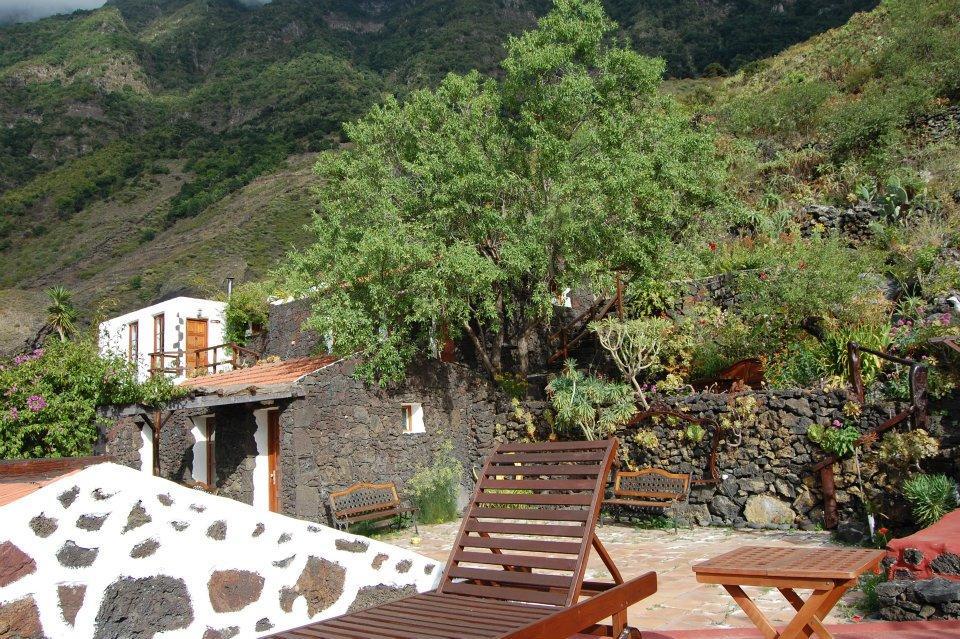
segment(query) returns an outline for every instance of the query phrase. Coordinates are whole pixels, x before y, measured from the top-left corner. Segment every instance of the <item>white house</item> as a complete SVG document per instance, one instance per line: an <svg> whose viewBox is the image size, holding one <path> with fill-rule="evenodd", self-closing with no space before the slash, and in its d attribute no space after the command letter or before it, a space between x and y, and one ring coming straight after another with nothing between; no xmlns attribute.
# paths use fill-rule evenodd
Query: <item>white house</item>
<svg viewBox="0 0 960 639"><path fill-rule="evenodd" d="M102 354L117 354L136 362L139 380L145 380L152 372L162 371L178 381L198 373L230 371L229 357L221 347L225 341L224 302L190 297L176 297L102 322L99 326L99 345Z"/></svg>

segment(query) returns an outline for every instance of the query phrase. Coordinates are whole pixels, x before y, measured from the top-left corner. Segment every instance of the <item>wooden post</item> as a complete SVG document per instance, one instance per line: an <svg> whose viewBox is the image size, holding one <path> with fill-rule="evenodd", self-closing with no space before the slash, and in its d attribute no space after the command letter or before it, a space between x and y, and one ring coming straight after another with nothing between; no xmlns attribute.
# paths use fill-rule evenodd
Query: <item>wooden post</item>
<svg viewBox="0 0 960 639"><path fill-rule="evenodd" d="M929 425L929 396L927 386L927 382L928 372L926 367L921 365L913 365L910 370L911 403L913 408L912 421L913 427L917 429L927 429Z"/></svg>
<svg viewBox="0 0 960 639"><path fill-rule="evenodd" d="M824 517L824 527L827 529L833 529L838 525L839 521L835 491L835 482L833 464L829 464L820 469L821 484L823 495Z"/></svg>
<svg viewBox="0 0 960 639"><path fill-rule="evenodd" d="M861 404L865 401L865 389L862 377L862 365L859 352L860 346L855 342L849 342L847 346L850 375L854 393Z"/></svg>
<svg viewBox="0 0 960 639"><path fill-rule="evenodd" d="M616 277L616 287L617 305L618 319L623 322L624 316L623 293L623 284L619 272Z"/></svg>

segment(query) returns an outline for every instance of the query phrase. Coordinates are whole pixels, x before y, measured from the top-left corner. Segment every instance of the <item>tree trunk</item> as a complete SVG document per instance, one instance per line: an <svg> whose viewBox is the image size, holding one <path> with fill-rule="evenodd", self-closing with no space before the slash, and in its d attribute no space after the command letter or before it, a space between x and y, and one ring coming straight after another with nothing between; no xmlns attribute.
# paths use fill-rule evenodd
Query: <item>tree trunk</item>
<svg viewBox="0 0 960 639"><path fill-rule="evenodd" d="M491 379L495 381L496 377L500 371L499 367L495 367L484 347L480 338L474 330L469 321L463 323L465 329L473 344L481 363L490 375Z"/></svg>
<svg viewBox="0 0 960 639"><path fill-rule="evenodd" d="M526 327L520 334L518 338L517 347L518 365L521 372L525 377L529 370L529 339L530 329Z"/></svg>

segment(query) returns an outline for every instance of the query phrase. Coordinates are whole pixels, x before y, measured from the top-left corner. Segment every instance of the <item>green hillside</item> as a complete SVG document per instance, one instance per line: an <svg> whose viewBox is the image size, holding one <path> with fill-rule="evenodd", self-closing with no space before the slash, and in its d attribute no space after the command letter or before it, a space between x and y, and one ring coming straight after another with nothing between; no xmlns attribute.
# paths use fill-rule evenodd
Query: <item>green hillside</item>
<svg viewBox="0 0 960 639"><path fill-rule="evenodd" d="M59 281L76 288L79 301L88 307L106 296L125 308L174 291L217 287L224 276L258 273L293 240L309 209L308 179L294 179L285 188L301 190L276 200L265 185L306 171L303 156L341 143L340 123L357 118L384 95L436 83L446 72L475 68L494 73L506 38L528 28L551 6L547 0L387 0L372 4L341 0L276 0L260 8L247 8L232 0L111 0L103 8L0 28L0 173L0 287L36 289ZM620 35L645 53L665 56L669 75L696 76L713 63L730 69L777 51L827 27L841 24L853 11L873 6L869 0L798 0L782 3L774 12L757 0L714 2L608 0L608 9L621 23ZM216 239L196 230L206 225L214 228Z"/></svg>

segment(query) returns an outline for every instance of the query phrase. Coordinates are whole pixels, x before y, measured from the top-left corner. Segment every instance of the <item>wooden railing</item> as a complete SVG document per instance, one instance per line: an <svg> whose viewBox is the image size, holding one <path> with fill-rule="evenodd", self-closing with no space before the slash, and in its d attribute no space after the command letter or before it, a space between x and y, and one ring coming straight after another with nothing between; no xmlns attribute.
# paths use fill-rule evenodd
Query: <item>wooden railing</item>
<svg viewBox="0 0 960 639"><path fill-rule="evenodd" d="M575 318L564 325L556 332L549 336L550 342L559 342L559 348L548 358L548 362L552 364L566 359L569 355L570 350L586 337L590 332L590 323L604 319L615 309L619 317L623 320L623 284L619 275L616 279L616 287L614 295L610 299L602 298Z"/></svg>
<svg viewBox="0 0 960 639"><path fill-rule="evenodd" d="M909 419L913 428L927 428L929 421L929 398L927 388L928 372L926 366L917 361L892 355L861 346L855 342L849 342L848 347L848 363L853 393L861 404L865 401L866 391L863 380L862 369L862 354L865 353L901 366L909 367L910 404L907 408L859 437L853 444L859 446ZM825 528L830 529L836 527L839 522L838 508L835 493L834 464L840 460L838 456L830 454L811 469L815 474L819 474L823 493L824 523Z"/></svg>
<svg viewBox="0 0 960 639"><path fill-rule="evenodd" d="M200 349L182 350L150 353L150 375L167 374L177 376L186 375L190 376L197 375L214 374L229 366L229 371L256 363L261 357L260 353L233 343L226 343Z"/></svg>

